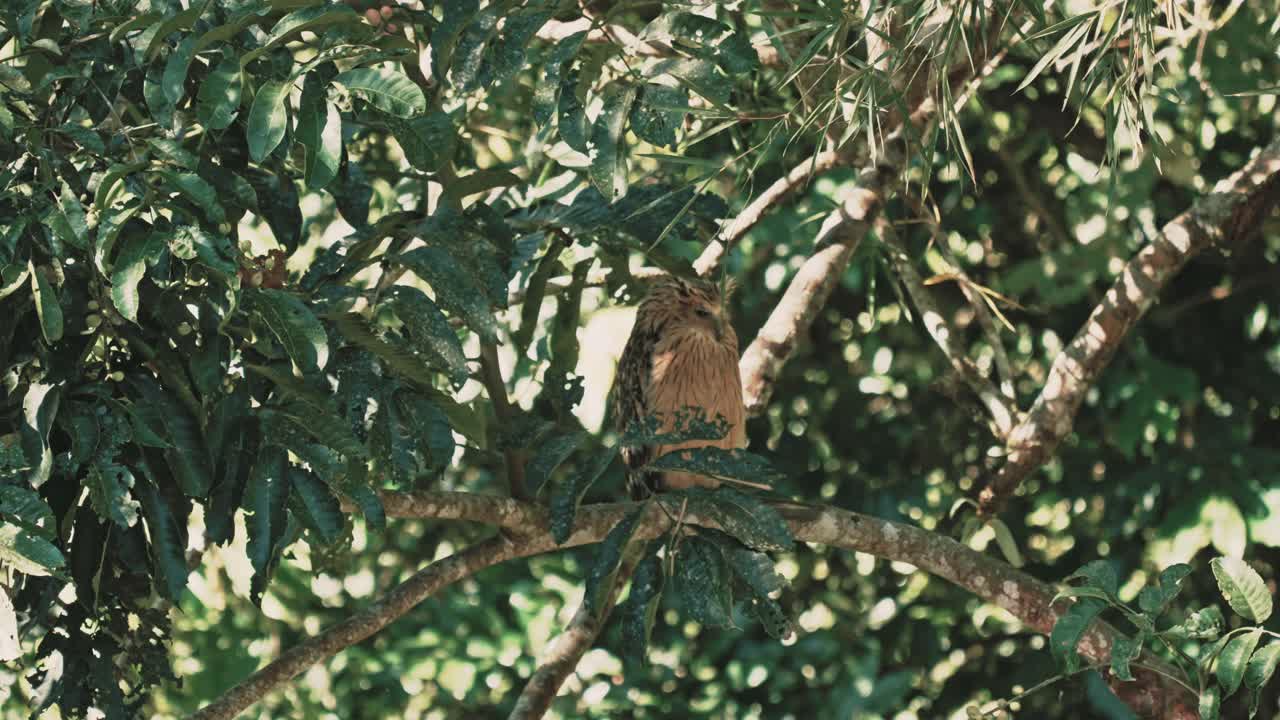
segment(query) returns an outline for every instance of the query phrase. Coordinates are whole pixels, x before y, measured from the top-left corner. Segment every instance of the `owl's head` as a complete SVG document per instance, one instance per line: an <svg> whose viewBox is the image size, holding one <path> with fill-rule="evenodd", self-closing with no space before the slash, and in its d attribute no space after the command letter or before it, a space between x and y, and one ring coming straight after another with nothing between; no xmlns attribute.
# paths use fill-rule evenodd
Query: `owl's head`
<svg viewBox="0 0 1280 720"><path fill-rule="evenodd" d="M725 341L731 337L736 344L736 336L729 321L726 299L733 288L706 280L683 278L666 275L654 280L648 293L640 308L638 321L646 319L662 326L669 331L689 330L703 334L718 342Z"/></svg>

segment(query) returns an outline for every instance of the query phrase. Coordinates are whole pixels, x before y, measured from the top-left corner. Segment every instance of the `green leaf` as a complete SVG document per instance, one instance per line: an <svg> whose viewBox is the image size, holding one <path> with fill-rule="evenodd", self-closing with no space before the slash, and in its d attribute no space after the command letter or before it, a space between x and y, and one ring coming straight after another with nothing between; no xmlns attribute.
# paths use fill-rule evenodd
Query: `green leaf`
<svg viewBox="0 0 1280 720"><path fill-rule="evenodd" d="M296 134L297 141L304 146L306 153L304 171L305 182L308 189L315 190L325 187L337 174L340 164L342 147L341 143L342 131L341 117L336 107L327 101L326 83L321 73L313 72L306 76L299 106Z"/></svg>
<svg viewBox="0 0 1280 720"><path fill-rule="evenodd" d="M315 474L296 468L290 468L290 483L293 490L299 497L305 510L308 528L315 532L323 543L330 544L338 540L342 535L345 525L345 518L339 502L329 489Z"/></svg>
<svg viewBox="0 0 1280 720"><path fill-rule="evenodd" d="M226 218L225 212L218 200L218 194L214 187L199 176L193 173L180 173L169 171L162 171L158 173L167 180L170 187L176 190L202 210L205 216L210 222L215 224L222 223Z"/></svg>
<svg viewBox="0 0 1280 720"><path fill-rule="evenodd" d="M242 85L242 74L239 63L233 55L228 54L204 80L198 93L197 108L197 119L208 129L219 130L229 127L237 115L241 101Z"/></svg>
<svg viewBox="0 0 1280 720"><path fill-rule="evenodd" d="M643 664L647 662L647 650L660 605L664 579L661 562L657 552L660 543L650 542L633 575L628 598L619 609L624 653L628 659Z"/></svg>
<svg viewBox="0 0 1280 720"><path fill-rule="evenodd" d="M0 662L10 662L22 657L23 652L18 637L18 622L13 603L6 589L0 587Z"/></svg>
<svg viewBox="0 0 1280 720"><path fill-rule="evenodd" d="M1272 642L1257 650L1250 659L1245 669L1244 680L1245 686L1251 689L1260 688L1268 682L1274 673L1280 660L1280 642Z"/></svg>
<svg viewBox="0 0 1280 720"><path fill-rule="evenodd" d="M65 560L58 548L44 538L31 533L16 525L0 521L0 567L8 566L21 573L33 576L47 576L64 566Z"/></svg>
<svg viewBox="0 0 1280 720"><path fill-rule="evenodd" d="M24 455L32 471L27 482L33 487L38 488L49 478L53 462L48 440L50 431L57 413L61 396L61 390L58 386L36 382L31 382L23 399L23 417L20 433Z"/></svg>
<svg viewBox="0 0 1280 720"><path fill-rule="evenodd" d="M774 563L766 554L744 547L736 540L727 534L712 530L702 530L701 534L716 543L727 560L730 570L749 591L747 610L758 618L767 632L776 639L784 639L794 632L793 624L777 601L770 596L786 588L787 580L775 570Z"/></svg>
<svg viewBox="0 0 1280 720"><path fill-rule="evenodd" d="M613 462L618 455L613 448L606 448L595 455L579 472L572 475L557 477L552 480L549 506L551 531L557 544L562 544L568 541L572 533L578 507L585 493Z"/></svg>
<svg viewBox="0 0 1280 720"><path fill-rule="evenodd" d="M1066 578L1064 582L1070 582L1077 579L1084 579L1087 585L1100 588L1110 596L1114 597L1118 591L1118 579L1114 568L1108 560L1095 560L1086 564Z"/></svg>
<svg viewBox="0 0 1280 720"><path fill-rule="evenodd" d="M293 363L295 374L308 374L325 367L329 357L328 339L323 326L301 300L286 292L274 289L245 289L244 296L252 310L278 339Z"/></svg>
<svg viewBox="0 0 1280 720"><path fill-rule="evenodd" d="M378 530L386 529L386 518L385 511L380 498L374 490L366 485L352 481L345 483L342 489L357 505L371 528Z"/></svg>
<svg viewBox="0 0 1280 720"><path fill-rule="evenodd" d="M1215 685L1208 685L1200 695L1199 708L1199 712L1201 720L1216 720L1220 717L1221 695L1220 689Z"/></svg>
<svg viewBox="0 0 1280 720"><path fill-rule="evenodd" d="M1138 599L1140 608L1145 612L1153 616L1160 614L1181 591L1181 581L1192 573L1192 568L1183 562L1164 569L1160 574L1157 585L1144 588L1140 593Z"/></svg>
<svg viewBox="0 0 1280 720"><path fill-rule="evenodd" d="M153 138L149 140L149 144L159 158L188 170L194 170L198 167L199 159L195 155L184 148L180 142L169 138Z"/></svg>
<svg viewBox="0 0 1280 720"><path fill-rule="evenodd" d="M254 572L251 582L250 599L256 605L260 605L261 597L277 562L287 520L286 505L290 490L290 479L287 474L288 462L285 450L276 446L267 446L262 449L251 472L244 496L244 508L247 512L246 523L248 533L247 554Z"/></svg>
<svg viewBox="0 0 1280 720"><path fill-rule="evenodd" d="M1234 636L1223 648L1217 659L1216 676L1223 689L1222 698L1229 697L1238 689L1244 677L1247 664L1262 637L1262 631L1259 627L1248 632Z"/></svg>
<svg viewBox="0 0 1280 720"><path fill-rule="evenodd" d="M411 391L396 392L396 400L399 404L404 417L414 436L418 438L417 448L419 453L425 459L425 470L433 479L451 464L456 447L450 420L443 410L428 398Z"/></svg>
<svg viewBox="0 0 1280 720"><path fill-rule="evenodd" d="M198 2L186 10L175 14L155 25L145 55L145 61L148 63L154 60L159 51L164 45L164 40L174 32L189 30L201 16L205 10L212 4L212 0L207 0L203 2Z"/></svg>
<svg viewBox="0 0 1280 720"><path fill-rule="evenodd" d="M766 485L784 477L764 458L741 449L728 450L716 447L679 449L665 454L646 466L647 470L660 471L673 470Z"/></svg>
<svg viewBox="0 0 1280 720"><path fill-rule="evenodd" d="M463 92L472 91L480 85L481 73L486 55L486 49L490 41L494 37L498 20L503 15L501 7L491 5L475 15L460 35L454 50L449 68L452 84Z"/></svg>
<svg viewBox="0 0 1280 720"><path fill-rule="evenodd" d="M648 83L642 90L630 112L631 129L640 139L658 146L671 146L677 143L677 131L681 128L688 109L687 92L681 89Z"/></svg>
<svg viewBox="0 0 1280 720"><path fill-rule="evenodd" d="M1015 568L1023 567L1024 562L1019 550L1017 543L1007 525L998 518L993 518L987 523L994 531L997 544L1008 563Z"/></svg>
<svg viewBox="0 0 1280 720"><path fill-rule="evenodd" d="M569 70L562 79L557 108L557 125L561 139L572 149L585 154L588 149L588 120L583 102L576 92L581 75L581 68L571 65Z"/></svg>
<svg viewBox="0 0 1280 720"><path fill-rule="evenodd" d="M586 432L574 431L553 437L539 444L528 463L526 480L530 491L536 495L550 478L553 471L585 440Z"/></svg>
<svg viewBox="0 0 1280 720"><path fill-rule="evenodd" d="M288 121L287 101L291 87L291 83L273 80L263 83L254 98L249 114L246 134L250 156L255 162L262 162L279 144L284 137Z"/></svg>
<svg viewBox="0 0 1280 720"><path fill-rule="evenodd" d="M170 249L174 256L186 260L196 260L202 265L229 281L237 277L238 265L235 256L235 250L227 236L208 232L196 225L189 225L178 228L169 239Z"/></svg>
<svg viewBox="0 0 1280 720"><path fill-rule="evenodd" d="M453 159L457 142L457 130L452 119L447 113L437 111L428 114L403 120L393 116L389 117L389 124L410 165L422 171L433 172Z"/></svg>
<svg viewBox="0 0 1280 720"><path fill-rule="evenodd" d="M136 523L140 506L139 501L132 496L130 491L138 483L129 468L113 463L99 462L90 465L85 477L85 483L89 490L89 499L95 511L99 516L112 522L122 530L126 530Z"/></svg>
<svg viewBox="0 0 1280 720"><path fill-rule="evenodd" d="M397 316L404 324L413 349L424 357L427 362L449 374L450 379L456 387L465 381L469 375L466 358L458 336L439 307L419 288L401 285L392 289L388 297L391 307Z"/></svg>
<svg viewBox="0 0 1280 720"><path fill-rule="evenodd" d="M670 413L655 413L633 421L619 439L619 443L624 446L661 445L670 445L691 440L717 440L726 436L730 428L728 421L724 416L718 414L713 418L709 418L705 409L700 407L687 406ZM669 419L668 427L664 427L664 422Z"/></svg>
<svg viewBox="0 0 1280 720"><path fill-rule="evenodd" d="M723 554L714 543L698 535L694 535L683 540L676 558L675 585L687 618L709 627L733 627L732 610L732 597L728 567Z"/></svg>
<svg viewBox="0 0 1280 720"><path fill-rule="evenodd" d="M186 587L189 573L186 559L185 518L178 520L150 480L144 479L139 481L136 487L141 500L159 587L167 598L175 604L179 603Z"/></svg>
<svg viewBox="0 0 1280 720"><path fill-rule="evenodd" d="M324 4L298 9L280 19L272 29L266 41L263 45L245 54L240 63L246 66L264 53L279 45L290 37L308 30L315 31L323 27L337 23L355 23L360 21L360 17L352 8L345 5Z"/></svg>
<svg viewBox="0 0 1280 720"><path fill-rule="evenodd" d="M413 454L414 444L411 432L402 419L399 405L395 402L391 392L383 392L377 400L377 410L370 427L368 442L374 462L373 469L376 475L399 486L408 486L413 482L418 463Z"/></svg>
<svg viewBox="0 0 1280 720"><path fill-rule="evenodd" d="M536 86L533 102L533 121L540 126L547 125L555 113L561 89L561 78L564 65L576 55L588 33L583 30L559 41L549 54L545 63L543 76Z"/></svg>
<svg viewBox="0 0 1280 720"><path fill-rule="evenodd" d="M585 586L584 606L595 615L602 609L612 587L627 546L645 509L641 507L628 514L608 533L598 547L595 559L586 579Z"/></svg>
<svg viewBox="0 0 1280 720"><path fill-rule="evenodd" d="M1079 658L1076 648L1080 640L1097 615L1107 607L1107 603L1093 598L1085 598L1074 603L1055 623L1051 633L1050 648L1053 655L1064 667L1066 672L1074 672L1079 666Z"/></svg>
<svg viewBox="0 0 1280 720"><path fill-rule="evenodd" d="M636 86L615 83L606 89L603 107L594 126L589 154L591 159L589 176L591 181L608 202L612 202L626 194L628 183L625 134L626 122L637 93Z"/></svg>
<svg viewBox="0 0 1280 720"><path fill-rule="evenodd" d="M139 396L137 404L150 406L151 416L162 422L164 439L169 445L164 454L184 494L190 497L205 497L212 484L212 476L204 443L204 438L199 424L186 407L151 377L140 373L129 375L129 381Z"/></svg>
<svg viewBox="0 0 1280 720"><path fill-rule="evenodd" d="M40 496L28 488L14 485L0 485L0 515L4 515L10 521L35 534L53 538L56 531L52 510Z"/></svg>
<svg viewBox="0 0 1280 720"><path fill-rule="evenodd" d="M169 102L176 105L184 96L184 87L190 64L194 55L197 37L189 34L171 53L167 61L161 83L162 91Z"/></svg>
<svg viewBox="0 0 1280 720"><path fill-rule="evenodd" d="M721 487L714 490L702 488L691 488L680 493L667 493L672 499L663 501L679 506L687 498L689 511L714 519L726 533L752 549L765 551L790 550L794 545L794 540L786 523L774 508L763 501L760 497L729 487Z"/></svg>
<svg viewBox="0 0 1280 720"><path fill-rule="evenodd" d="M1198 611L1193 612L1184 622L1166 630L1162 634L1174 639L1188 638L1193 639L1210 640L1219 636L1225 624L1225 620L1220 610L1215 606L1210 606Z"/></svg>
<svg viewBox="0 0 1280 720"><path fill-rule="evenodd" d="M339 74L333 81L346 87L349 92L365 100L382 111L401 118L408 118L426 112L426 100L421 89L409 78L400 72L386 68L356 68Z"/></svg>
<svg viewBox="0 0 1280 720"><path fill-rule="evenodd" d="M138 323L139 296L138 285L144 276L147 267L155 264L161 256L165 247L165 237L159 232L133 234L119 253L113 268L111 279L111 297L117 309L123 317L134 323Z"/></svg>
<svg viewBox="0 0 1280 720"><path fill-rule="evenodd" d="M1220 591L1235 613L1253 622L1263 623L1270 617L1272 610L1272 599L1263 580L1256 571L1241 559L1233 557L1222 557L1211 560L1211 567L1218 584Z"/></svg>
<svg viewBox="0 0 1280 720"><path fill-rule="evenodd" d="M63 178L57 204L53 208L49 217L50 227L63 243L79 250L86 250L89 246L89 232L84 208L66 180Z"/></svg>
<svg viewBox="0 0 1280 720"><path fill-rule="evenodd" d="M1123 681L1131 681L1135 679L1132 674L1130 666L1131 662L1141 654L1143 637L1140 635L1136 640L1126 635L1115 635L1111 651L1111 665L1112 671L1116 678Z"/></svg>
<svg viewBox="0 0 1280 720"><path fill-rule="evenodd" d="M498 326L490 311L488 298L458 259L445 249L437 246L426 246L398 255L398 261L428 283L436 295L436 301L447 310L457 315L484 340L495 343L498 339Z"/></svg>
<svg viewBox="0 0 1280 720"><path fill-rule="evenodd" d="M64 328L63 315L57 294L45 277L44 268L34 266L29 260L28 269L30 274L32 290L43 336L46 342L50 344L57 343L62 337Z"/></svg>

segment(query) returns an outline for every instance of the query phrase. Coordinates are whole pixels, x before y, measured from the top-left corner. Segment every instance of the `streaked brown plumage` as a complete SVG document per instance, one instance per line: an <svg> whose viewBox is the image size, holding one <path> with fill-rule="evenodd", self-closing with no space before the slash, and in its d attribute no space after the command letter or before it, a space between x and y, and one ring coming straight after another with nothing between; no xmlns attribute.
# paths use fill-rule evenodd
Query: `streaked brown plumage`
<svg viewBox="0 0 1280 720"><path fill-rule="evenodd" d="M746 446L745 415L738 364L738 339L730 323L720 288L711 282L665 276L655 280L649 292L638 308L635 323L622 355L612 391L617 431L624 432L631 422L656 414L662 417L660 432L671 432L675 412L690 406L704 409L709 419L721 415L729 422L729 432L718 440L691 440L668 446L623 446L622 455L628 469L628 484L633 497L643 497L651 491L686 488L691 486L718 487L718 480L686 473L664 473L662 477L645 477L638 470L650 461L670 451L690 447L714 446L729 449Z"/></svg>

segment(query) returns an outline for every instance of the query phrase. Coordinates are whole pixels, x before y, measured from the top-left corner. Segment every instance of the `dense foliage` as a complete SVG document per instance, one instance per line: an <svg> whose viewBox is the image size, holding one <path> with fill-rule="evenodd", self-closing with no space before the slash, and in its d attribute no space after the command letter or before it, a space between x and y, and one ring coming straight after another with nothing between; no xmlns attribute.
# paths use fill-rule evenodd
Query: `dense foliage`
<svg viewBox="0 0 1280 720"><path fill-rule="evenodd" d="M872 174L887 187L881 212L773 384L771 403L748 427L751 453L685 459L700 469L774 487L774 493L916 524L1012 559L1041 580L1085 579L1052 642L997 605L911 567L829 547L797 545L761 494L735 489L680 499L725 529L647 545L623 603L552 709L565 717L947 717L1068 674L1018 703L1035 717L1131 717L1098 672L1076 672L1075 639L1101 611L1202 681L1201 696L1247 687L1222 712L1277 711L1269 593L1280 569L1280 226L1265 212L1244 241L1194 259L1127 339L1075 418L1075 432L990 525L952 507L981 488L1001 460L1004 438L925 328L932 323L898 263L913 266L980 375L998 378L1024 409L1041 391L1049 367L1131 255L1277 135L1280 24L1273 3L1021 2L558 2L327 3L304 0L13 0L0 9L0 561L0 698L4 717L186 717L286 649L347 617L423 566L495 532L476 523L388 518L380 492L429 490L508 495L547 504L556 541L569 537L580 504L623 499L615 436L601 430L614 360L647 271L691 274L698 254L766 187L791 173L804 176L735 244L715 273L735 279L734 320L746 347L810 253L821 222ZM347 649L254 706L255 717L500 717L510 711L546 644L581 602L599 609L633 527L624 522L606 542L498 565L444 589L386 631ZM1127 645L1110 672L1124 680L1138 644ZM1225 636L1224 593L1231 617L1258 624ZM936 109L918 125L901 121L927 102ZM686 433L718 432L696 416Z"/></svg>

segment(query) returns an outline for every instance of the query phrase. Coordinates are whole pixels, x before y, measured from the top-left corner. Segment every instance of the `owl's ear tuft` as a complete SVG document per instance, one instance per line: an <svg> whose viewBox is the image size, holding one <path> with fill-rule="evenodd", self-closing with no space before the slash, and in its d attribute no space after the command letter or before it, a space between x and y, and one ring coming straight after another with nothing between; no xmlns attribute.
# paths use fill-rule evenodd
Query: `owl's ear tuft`
<svg viewBox="0 0 1280 720"><path fill-rule="evenodd" d="M721 280L719 290L722 304L727 304L738 289L739 284L735 278L726 274Z"/></svg>

